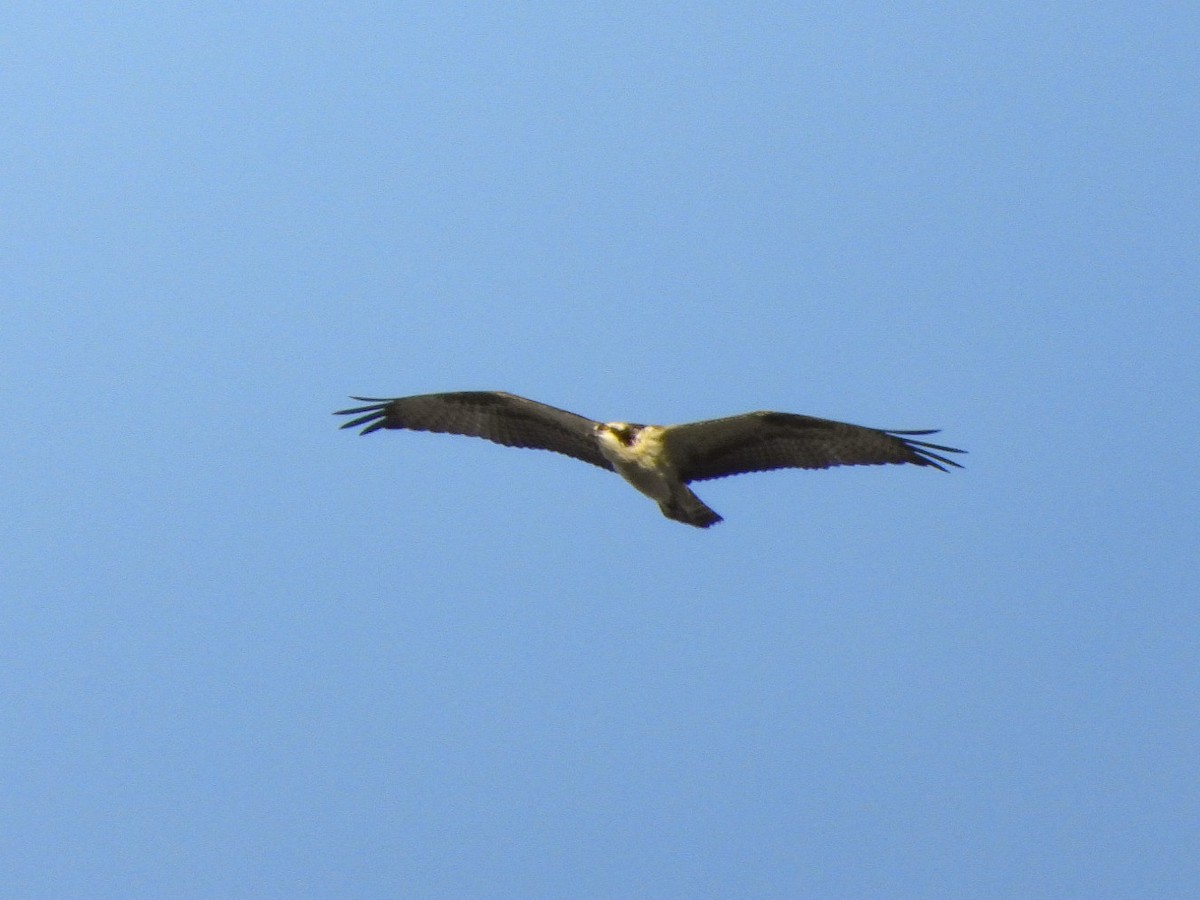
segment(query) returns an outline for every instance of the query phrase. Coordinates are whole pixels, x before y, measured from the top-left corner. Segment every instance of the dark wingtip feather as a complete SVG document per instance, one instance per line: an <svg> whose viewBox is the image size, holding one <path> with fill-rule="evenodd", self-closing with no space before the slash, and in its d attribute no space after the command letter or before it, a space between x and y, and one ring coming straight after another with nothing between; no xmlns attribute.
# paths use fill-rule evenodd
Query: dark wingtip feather
<svg viewBox="0 0 1200 900"><path fill-rule="evenodd" d="M936 452L967 454L965 450L927 442L902 438L906 446L915 453L921 465L931 466L945 472L950 471L945 467L964 468L961 464ZM888 432L896 436L924 435L938 433L938 429L911 431L896 430Z"/></svg>
<svg viewBox="0 0 1200 900"><path fill-rule="evenodd" d="M342 429L351 429L363 424L368 426L360 433L364 435L380 428L384 427L384 420L382 414L378 413L374 413L350 421L341 426Z"/></svg>
<svg viewBox="0 0 1200 900"><path fill-rule="evenodd" d="M353 397L349 398L373 404L369 406L357 407L335 411L333 415L342 415L353 414L383 408L393 401L387 398L379 398Z"/></svg>
<svg viewBox="0 0 1200 900"><path fill-rule="evenodd" d="M391 401L384 398L351 397L352 400L371 401L371 405L335 411L333 415L355 415L366 413L341 425L340 429L351 429L361 425L368 424L359 434L365 435L382 428L386 427L386 408Z"/></svg>
<svg viewBox="0 0 1200 900"><path fill-rule="evenodd" d="M957 468L962 468L961 465L938 455L920 451L916 451L919 462L918 464L932 467L944 472L949 472L948 465Z"/></svg>

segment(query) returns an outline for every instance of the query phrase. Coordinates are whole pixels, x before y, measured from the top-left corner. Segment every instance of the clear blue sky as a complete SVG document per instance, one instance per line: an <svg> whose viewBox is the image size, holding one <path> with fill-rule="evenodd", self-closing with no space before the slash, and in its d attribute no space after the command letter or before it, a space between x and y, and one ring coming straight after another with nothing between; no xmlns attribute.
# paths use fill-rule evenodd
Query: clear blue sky
<svg viewBox="0 0 1200 900"><path fill-rule="evenodd" d="M0 18L2 187L0 579L0 877L8 896L27 898L1200 897L1200 476L1200 307L1200 14L1188 3L508 4L348 4L12 4ZM386 396L464 389L508 389L598 418L672 423L769 407L894 428L942 427L945 442L971 450L963 472L891 468L762 474L699 486L727 522L706 532L675 524L616 477L561 457L437 435L340 433L331 414L352 394Z"/></svg>

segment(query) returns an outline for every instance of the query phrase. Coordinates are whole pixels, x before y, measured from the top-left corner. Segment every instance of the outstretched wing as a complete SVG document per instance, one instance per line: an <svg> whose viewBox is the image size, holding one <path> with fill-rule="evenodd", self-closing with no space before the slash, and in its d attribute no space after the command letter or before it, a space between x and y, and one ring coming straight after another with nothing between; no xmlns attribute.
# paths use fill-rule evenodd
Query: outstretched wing
<svg viewBox="0 0 1200 900"><path fill-rule="evenodd" d="M396 398L353 397L372 404L338 411L334 415L357 415L340 427L353 428L363 424L362 435L381 429L403 429L456 434L483 438L506 446L541 449L561 453L608 470L613 468L600 452L594 434L596 422L570 412L508 393L476 391L433 394Z"/></svg>
<svg viewBox="0 0 1200 900"><path fill-rule="evenodd" d="M905 431L881 430L808 416L765 411L668 427L664 435L665 446L683 481L688 482L781 468L820 469L844 465L912 464L948 471L947 467L962 467L939 453L961 453L965 451L912 439L916 436L932 434L937 430Z"/></svg>

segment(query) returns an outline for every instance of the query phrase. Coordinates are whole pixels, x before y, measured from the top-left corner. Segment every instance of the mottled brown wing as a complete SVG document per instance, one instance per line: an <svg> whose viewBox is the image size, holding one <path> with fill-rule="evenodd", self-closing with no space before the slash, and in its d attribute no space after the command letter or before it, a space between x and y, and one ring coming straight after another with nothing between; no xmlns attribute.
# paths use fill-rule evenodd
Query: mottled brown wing
<svg viewBox="0 0 1200 900"><path fill-rule="evenodd" d="M396 398L353 397L371 405L337 411L334 415L354 415L358 416L340 427L345 428L364 426L360 434L365 435L380 429L405 429L479 437L507 446L550 450L610 470L613 466L601 455L594 433L594 421L570 412L508 393L476 391L433 394Z"/></svg>
<svg viewBox="0 0 1200 900"><path fill-rule="evenodd" d="M785 468L819 469L847 465L913 464L948 471L947 466L962 467L957 463L935 452L961 453L966 451L911 439L915 436L931 434L937 430L905 431L881 430L802 415L762 411L743 415L674 426L667 429L663 441L684 482L718 478L737 474Z"/></svg>

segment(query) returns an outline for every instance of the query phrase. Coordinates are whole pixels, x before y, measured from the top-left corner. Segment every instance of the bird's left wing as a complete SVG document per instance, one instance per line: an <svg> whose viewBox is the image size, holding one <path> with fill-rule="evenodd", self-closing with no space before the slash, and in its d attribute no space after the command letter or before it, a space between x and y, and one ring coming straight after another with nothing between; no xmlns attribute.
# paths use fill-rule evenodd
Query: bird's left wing
<svg viewBox="0 0 1200 900"><path fill-rule="evenodd" d="M947 466L962 467L939 453L962 453L959 449L913 440L914 436L933 434L936 430L908 431L882 430L803 415L765 411L668 427L662 439L683 481L688 482L789 467L815 469L846 465L915 464L947 471Z"/></svg>
<svg viewBox="0 0 1200 900"><path fill-rule="evenodd" d="M377 398L353 397L371 405L337 411L334 415L353 415L358 416L340 427L349 428L365 425L360 434L368 434L379 429L405 429L480 437L506 446L543 449L564 454L611 471L612 465L601 453L594 436L594 421L570 412L508 393L474 391L421 395L397 398Z"/></svg>

